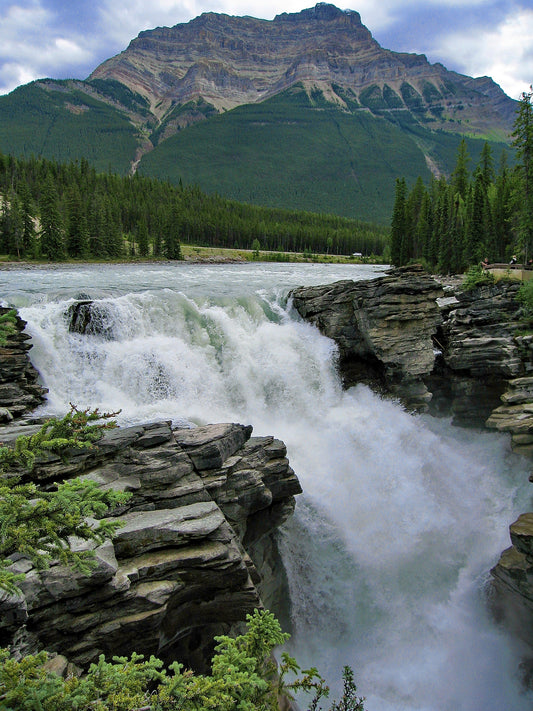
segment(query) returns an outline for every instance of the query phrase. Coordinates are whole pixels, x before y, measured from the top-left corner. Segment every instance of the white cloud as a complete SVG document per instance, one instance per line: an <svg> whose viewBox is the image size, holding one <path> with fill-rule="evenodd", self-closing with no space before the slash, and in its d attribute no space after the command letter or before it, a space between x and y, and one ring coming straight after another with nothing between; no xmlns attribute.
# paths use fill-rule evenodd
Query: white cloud
<svg viewBox="0 0 533 711"><path fill-rule="evenodd" d="M473 34L471 30L447 34L440 38L439 44L427 53L439 56L454 56L456 66L461 66L464 73L476 77L482 75L491 76L511 98L517 99L533 82L533 11L523 8L507 16L504 22L492 29Z"/></svg>
<svg viewBox="0 0 533 711"><path fill-rule="evenodd" d="M415 17L417 10L425 11L430 5L439 9L454 8L473 8L493 4L494 0L379 0L358 0L353 6L360 14L363 22L371 32L378 32L392 27L406 17Z"/></svg>
<svg viewBox="0 0 533 711"><path fill-rule="evenodd" d="M101 62L123 50L140 31L164 25L169 26L185 22L207 11L271 19L281 12L297 12L314 5L316 1L288 0L267 0L261 4L254 0L93 0L70 0L68 7L60 0L0 0L0 93L5 93L21 83L45 76L61 78L74 76L85 77ZM507 3L517 8L527 0L379 0L359 0L355 2L331 0L340 7L351 7L361 14L362 21L373 33L386 38L382 46L399 51L425 53L431 61L441 61L447 66L470 75L491 75L514 99L533 82L533 9L515 9L502 24L483 31L483 20L491 22L494 13L501 15Z"/></svg>
<svg viewBox="0 0 533 711"><path fill-rule="evenodd" d="M57 73L67 76L73 76L78 67L91 59L92 53L83 34L54 28L54 14L45 8L36 0L27 5L10 5L0 17L0 93L7 93L20 84Z"/></svg>
<svg viewBox="0 0 533 711"><path fill-rule="evenodd" d="M144 0L131 0L122 3L115 0L105 0L98 9L102 31L112 40L124 47L143 30L155 28L157 26L172 26L181 22L185 22L204 11L200 4L192 0L152 0L148 3Z"/></svg>

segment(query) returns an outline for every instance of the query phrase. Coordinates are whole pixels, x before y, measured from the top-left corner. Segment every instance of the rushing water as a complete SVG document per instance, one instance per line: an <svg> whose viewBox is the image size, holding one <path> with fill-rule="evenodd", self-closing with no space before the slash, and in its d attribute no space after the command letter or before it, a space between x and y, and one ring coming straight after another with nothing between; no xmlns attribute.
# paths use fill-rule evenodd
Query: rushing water
<svg viewBox="0 0 533 711"><path fill-rule="evenodd" d="M317 666L335 686L345 663L352 666L369 711L529 711L532 698L522 693L517 676L520 648L487 614L484 590L490 568L509 544L508 526L520 513L531 509L527 462L511 453L507 436L455 429L448 421L409 415L396 403L381 399L362 386L343 391L337 374L335 345L294 315L286 298L290 287L375 276L379 267L292 265L179 265L171 266L115 266L1 271L0 294L3 303L18 307L33 341L32 359L50 393L42 412L63 415L71 402L79 406L122 411L118 420L128 423L164 418L177 424L233 421L253 425L256 435L273 434L286 442L290 460L304 488L292 520L283 528L282 551L289 575L294 632L290 647L302 664ZM93 298L103 307L112 339L68 333L68 306L81 296Z"/></svg>

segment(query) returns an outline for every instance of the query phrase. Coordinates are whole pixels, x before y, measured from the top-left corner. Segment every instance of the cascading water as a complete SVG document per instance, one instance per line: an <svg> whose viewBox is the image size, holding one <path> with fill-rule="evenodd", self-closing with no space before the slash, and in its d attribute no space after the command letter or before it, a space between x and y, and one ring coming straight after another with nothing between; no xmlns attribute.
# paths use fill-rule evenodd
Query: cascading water
<svg viewBox="0 0 533 711"><path fill-rule="evenodd" d="M335 686L344 664L352 665L367 711L521 711L531 708L531 697L523 693L516 678L520 649L488 616L483 590L489 570L508 543L508 526L520 513L531 509L526 462L510 452L507 437L452 428L448 421L409 415L398 404L380 399L364 386L343 391L336 370L334 344L292 313L285 297L290 287L347 278L368 278L378 271L369 268L278 265L186 266L74 268L1 272L0 284L5 302L18 307L33 341L32 360L50 391L43 413L63 414L70 405L122 411L118 419L124 423L170 418L176 424L234 421L253 425L255 435L273 434L286 442L290 460L304 488L293 518L283 530L282 551L289 576L294 630L290 647L302 664L317 666ZM80 293L97 300L105 321L105 337L69 333L66 313Z"/></svg>

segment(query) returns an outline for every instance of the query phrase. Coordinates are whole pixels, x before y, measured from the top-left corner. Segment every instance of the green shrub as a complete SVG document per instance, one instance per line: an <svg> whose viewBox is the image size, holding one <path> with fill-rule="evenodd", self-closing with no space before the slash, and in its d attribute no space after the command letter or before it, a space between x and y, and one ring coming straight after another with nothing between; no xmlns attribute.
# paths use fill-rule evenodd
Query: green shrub
<svg viewBox="0 0 533 711"><path fill-rule="evenodd" d="M55 485L53 491L43 491L32 481L21 482L22 475L28 477L31 473L36 457L50 451L63 454L73 447L89 447L102 436L103 430L116 426L111 413L100 414L98 410L79 411L72 405L71 410L63 419L49 419L34 435L18 437L13 448L0 445L0 590L14 595L18 590L17 585L23 577L8 569L12 562L7 556L17 553L27 557L37 569L45 569L54 558L87 574L95 563L93 551L72 551L68 543L69 536L75 536L99 544L112 535L121 524L117 521L100 520L95 526L88 523L88 517L100 518L106 514L109 508L123 502L130 496L126 493L102 490L95 482L78 478Z"/></svg>
<svg viewBox="0 0 533 711"><path fill-rule="evenodd" d="M294 658L284 653L279 664L274 661L273 649L288 640L273 613L256 610L247 619L247 632L235 638L224 636L217 637L211 675L197 675L175 662L166 670L162 662L153 656L147 661L135 653L130 658L116 657L108 663L102 655L82 677L68 676L65 680L44 667L47 657L45 652L18 661L10 658L7 650L0 650L0 702L2 708L25 711L132 711L196 711L212 709L219 711L278 711L281 695L292 699L295 692L305 692L313 694L308 711L319 711L318 702L329 695L329 689L316 669L301 670ZM346 666L343 673L344 685L343 696L330 707L331 711L364 711L364 699L358 697L352 669ZM294 681L287 681L287 675L294 675Z"/></svg>
<svg viewBox="0 0 533 711"><path fill-rule="evenodd" d="M520 287L517 294L517 299L522 305L526 316L530 318L533 317L533 280L529 280L531 281L524 282Z"/></svg>
<svg viewBox="0 0 533 711"><path fill-rule="evenodd" d="M495 283L494 275L490 272L482 268L481 265L475 265L468 268L461 287L466 291L468 291L481 286L490 285Z"/></svg>
<svg viewBox="0 0 533 711"><path fill-rule="evenodd" d="M0 316L0 346L5 346L9 337L17 332L17 314L16 310L12 309Z"/></svg>

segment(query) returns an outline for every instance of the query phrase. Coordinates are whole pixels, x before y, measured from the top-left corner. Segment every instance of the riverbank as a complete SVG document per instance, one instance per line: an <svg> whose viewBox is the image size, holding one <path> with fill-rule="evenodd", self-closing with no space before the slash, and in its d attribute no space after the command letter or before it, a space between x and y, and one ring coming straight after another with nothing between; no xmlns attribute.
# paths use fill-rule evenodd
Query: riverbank
<svg viewBox="0 0 533 711"><path fill-rule="evenodd" d="M193 264L197 263L222 264L253 262L307 263L336 264L380 264L385 262L375 255L367 257L354 257L350 255L314 254L287 252L280 252L258 251L189 245L181 244L182 257L180 261ZM5 256L0 258L0 269L16 269L46 266L52 268L68 265L95 264L101 263L110 264L114 263L121 264L170 264L174 261L160 258L144 258L130 257L123 259L95 260L71 260L51 263L45 260L38 260L24 261L10 260Z"/></svg>

